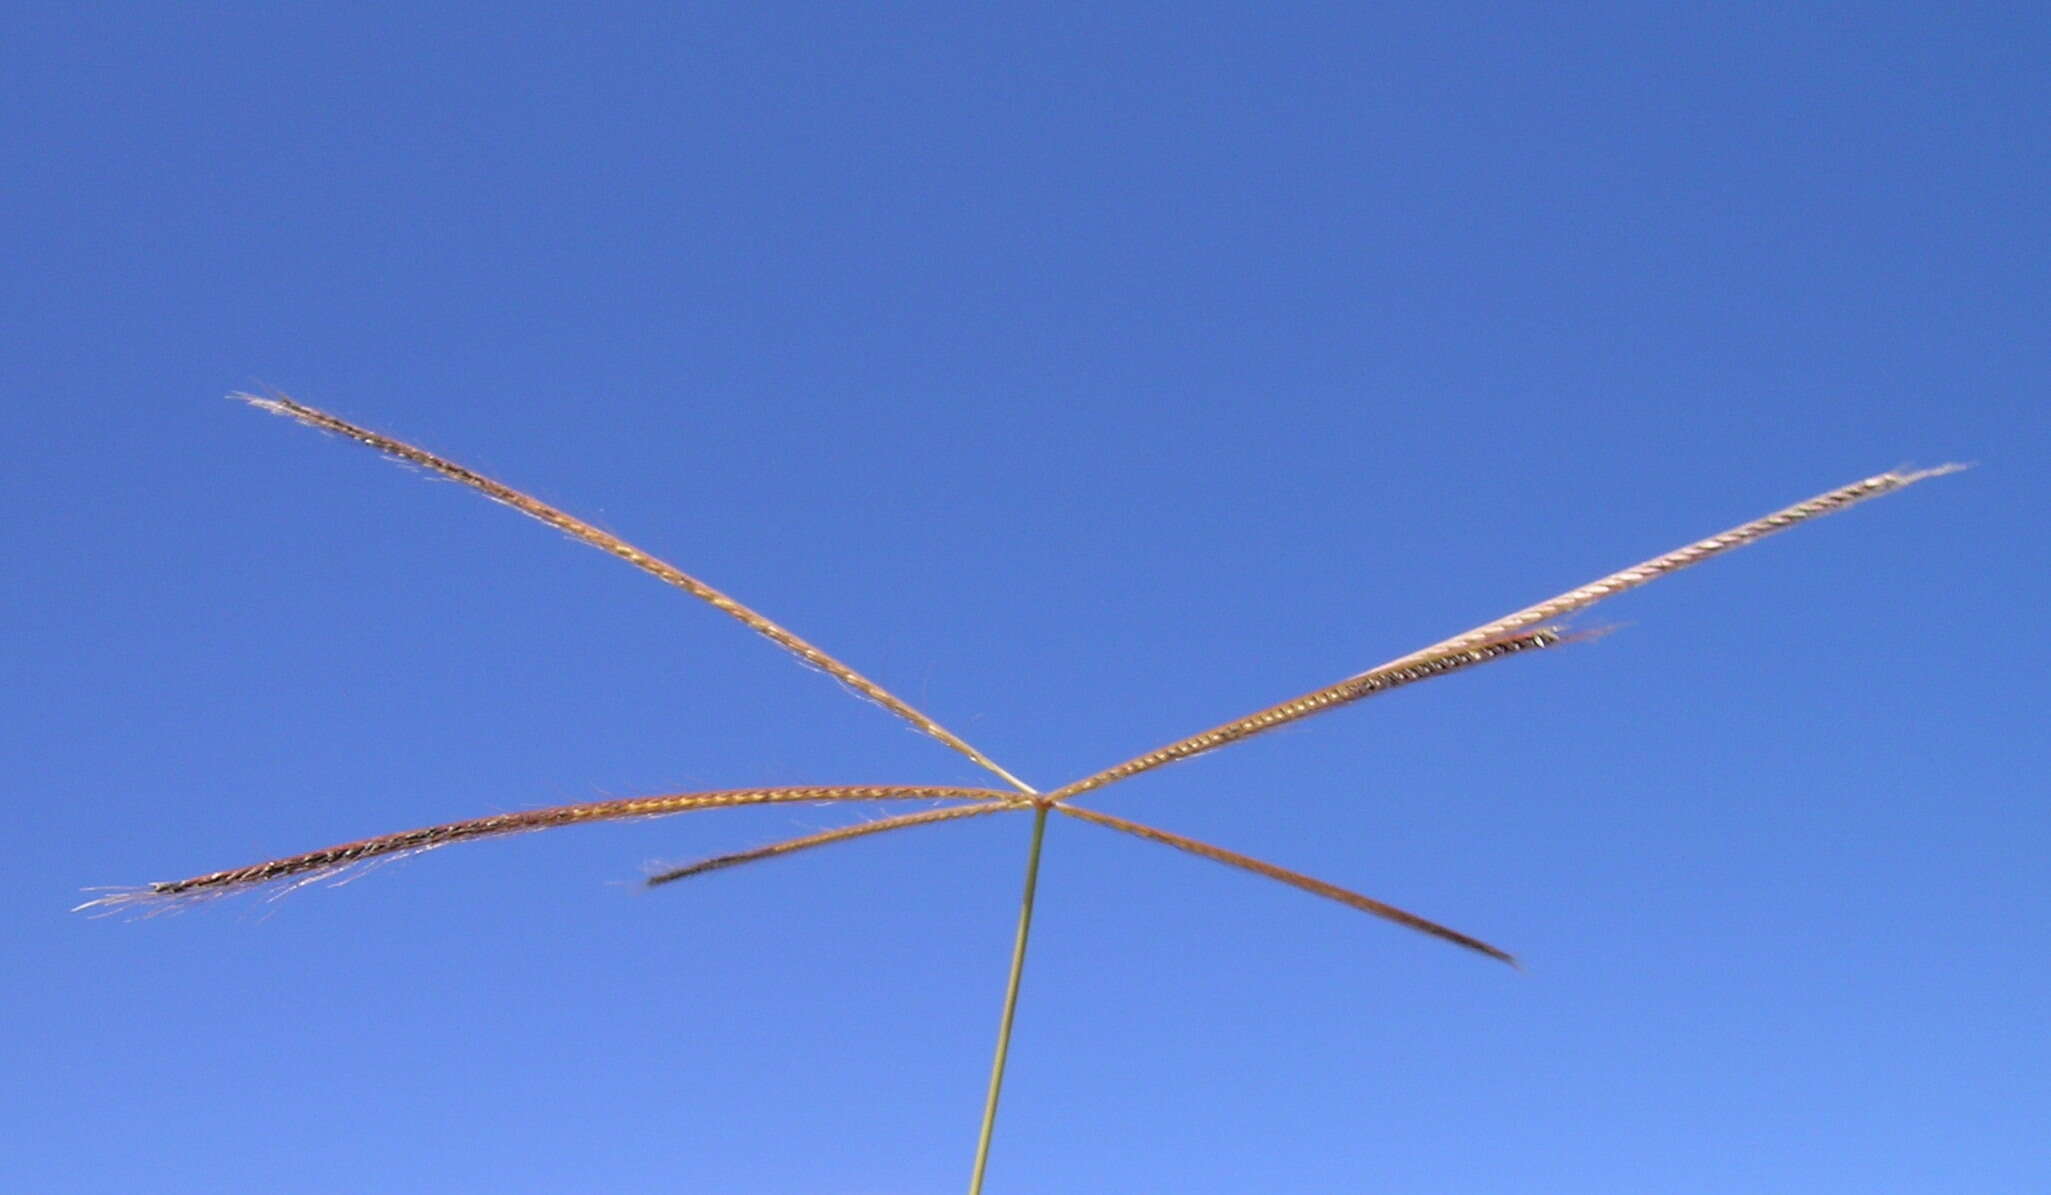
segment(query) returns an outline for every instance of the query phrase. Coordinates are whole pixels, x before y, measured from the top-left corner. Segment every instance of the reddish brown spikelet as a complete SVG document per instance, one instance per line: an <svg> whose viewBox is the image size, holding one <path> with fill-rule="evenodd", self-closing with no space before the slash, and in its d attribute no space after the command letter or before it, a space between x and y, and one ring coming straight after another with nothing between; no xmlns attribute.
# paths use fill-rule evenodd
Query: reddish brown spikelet
<svg viewBox="0 0 2051 1195"><path fill-rule="evenodd" d="M1514 956L1488 943L1399 908L1305 874L1188 837L1092 810L1064 805L1055 807L1062 813L1244 870L1300 889L1517 966Z"/></svg>
<svg viewBox="0 0 2051 1195"><path fill-rule="evenodd" d="M1559 628L1547 627L1401 662L1352 677L1158 748L1055 790L1040 799L1047 803L1065 801L1078 795L1356 701L1417 682L1446 675L1517 654L1541 650L1570 640Z"/></svg>
<svg viewBox="0 0 2051 1195"><path fill-rule="evenodd" d="M715 607L809 665L825 673L1025 792L1030 788L938 722L831 655L735 599L632 544L540 500L447 459L400 440L370 430L282 395L262 396L239 394L231 396L263 409L358 442L472 488L578 540L606 552Z"/></svg>
<svg viewBox="0 0 2051 1195"><path fill-rule="evenodd" d="M133 900L211 895L329 873L372 860L430 849L453 843L585 823L655 817L699 810L772 803L939 799L984 802L1010 802L1016 796L1002 790L929 786L834 786L749 789L659 795L580 803L486 816L382 835L233 869L223 870L104 896L79 908L126 903Z"/></svg>
<svg viewBox="0 0 2051 1195"><path fill-rule="evenodd" d="M1657 556L1391 661L1371 672L1500 637L1536 623L1552 621L1626 591L1801 524L1926 480L1960 471L1965 465L1948 464L1929 469L1885 472L1829 491L1739 526Z"/></svg>
<svg viewBox="0 0 2051 1195"><path fill-rule="evenodd" d="M648 886L657 886L713 871L887 832L1010 810L1029 809L1030 804L1009 794L1001 794L1005 801L938 809L838 828L737 852L719 855L687 865L658 871L646 879Z"/></svg>

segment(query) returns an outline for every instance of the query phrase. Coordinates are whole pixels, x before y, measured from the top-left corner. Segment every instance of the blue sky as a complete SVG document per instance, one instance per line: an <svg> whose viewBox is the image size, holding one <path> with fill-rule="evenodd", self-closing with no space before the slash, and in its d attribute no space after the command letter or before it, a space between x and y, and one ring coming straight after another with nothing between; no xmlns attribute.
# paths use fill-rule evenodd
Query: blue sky
<svg viewBox="0 0 2051 1195"><path fill-rule="evenodd" d="M448 454L629 536L836 651L1033 781L1049 785L1362 668L1666 548L1896 464L1980 464L1624 597L1582 620L1621 633L1410 690L1122 785L1097 805L1300 867L1508 946L1523 975L1283 888L1071 821L1054 823L990 1191L1893 1192L2029 1190L2051 1185L2044 732L2047 292L2045 19L2036 6L1418 8L1149 6L227 6L15 7L4 40L9 415L0 470L12 817L2 1184L21 1191L958 1190L972 1149L1026 837L1022 817L937 826L642 893L641 869L839 823L831 807L736 811L459 846L270 904L250 897L143 921L70 916L80 887L163 879L455 817L614 795L783 783L976 783L972 767L685 597L487 502L219 397L265 384Z"/></svg>

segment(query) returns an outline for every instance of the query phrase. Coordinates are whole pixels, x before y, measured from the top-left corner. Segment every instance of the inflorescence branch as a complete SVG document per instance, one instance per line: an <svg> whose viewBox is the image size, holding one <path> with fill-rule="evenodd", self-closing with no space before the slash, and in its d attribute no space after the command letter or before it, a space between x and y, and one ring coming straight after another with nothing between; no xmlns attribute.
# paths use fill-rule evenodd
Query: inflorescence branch
<svg viewBox="0 0 2051 1195"><path fill-rule="evenodd" d="M871 835L1001 812L1055 809L1069 816L1233 866L1508 962L1512 956L1490 944L1347 889L1220 847L1071 804L1072 799L1137 775L1393 689L1584 638L1549 624L1607 598L1810 520L1961 467L1886 472L1837 489L1617 572L1333 684L1174 742L1042 794L915 707L779 624L641 549L558 509L437 455L280 395L244 395L235 397L455 480L636 567L706 602L1001 778L1017 791L937 786L854 786L729 790L582 803L476 818L371 838L237 868L110 893L79 906L82 910L212 895L275 884L297 885L359 864L474 839L577 824L755 804L897 800L943 800L961 803L816 833L661 871L647 878L651 885Z"/></svg>

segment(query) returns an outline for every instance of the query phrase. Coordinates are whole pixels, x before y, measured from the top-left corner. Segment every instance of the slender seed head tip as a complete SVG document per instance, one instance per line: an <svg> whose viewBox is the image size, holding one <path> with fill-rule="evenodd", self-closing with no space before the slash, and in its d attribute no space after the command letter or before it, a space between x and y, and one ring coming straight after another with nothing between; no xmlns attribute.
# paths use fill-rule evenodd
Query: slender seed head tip
<svg viewBox="0 0 2051 1195"><path fill-rule="evenodd" d="M1907 485L1928 479L1965 471L1976 466L1976 462L1948 462L1938 466L1919 470L1915 470L1904 467L1891 471L1889 475L1899 485Z"/></svg>
<svg viewBox="0 0 2051 1195"><path fill-rule="evenodd" d="M270 413L293 417L300 417L305 408L288 397L281 394L265 396L243 391L230 392L226 397L231 400L242 402Z"/></svg>
<svg viewBox="0 0 2051 1195"><path fill-rule="evenodd" d="M94 911L99 912L110 912L125 904L129 904L154 894L155 884L142 887L119 887L113 886L89 888L84 891L101 893L72 907L68 911L74 913Z"/></svg>

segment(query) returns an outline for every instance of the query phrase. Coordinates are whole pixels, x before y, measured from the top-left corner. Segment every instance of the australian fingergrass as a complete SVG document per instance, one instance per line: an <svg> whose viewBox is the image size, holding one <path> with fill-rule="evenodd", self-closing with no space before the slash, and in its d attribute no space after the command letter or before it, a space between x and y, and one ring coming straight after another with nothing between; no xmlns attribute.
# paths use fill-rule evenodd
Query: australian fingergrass
<svg viewBox="0 0 2051 1195"><path fill-rule="evenodd" d="M1032 815L1020 910L1000 1013L996 1047L971 1173L970 1192L980 1191L991 1151L1013 1024L1016 1020L1048 815L1055 812L1259 875L1507 963L1515 960L1503 949L1400 908L1267 861L1075 804L1077 799L1144 773L1394 689L1584 639L1555 623L1601 600L1784 530L1952 469L1877 474L1632 566L1335 683L1181 739L1045 792L1036 790L940 723L831 655L719 590L608 532L454 462L285 397L238 395L260 408L351 439L471 488L630 564L707 603L998 777L1007 788L877 785L733 789L579 803L454 821L102 895L78 907L93 910L148 908L253 889L294 887L364 865L466 841L587 823L772 803L926 801L945 805L718 855L648 876L651 886L882 833L1005 812Z"/></svg>

